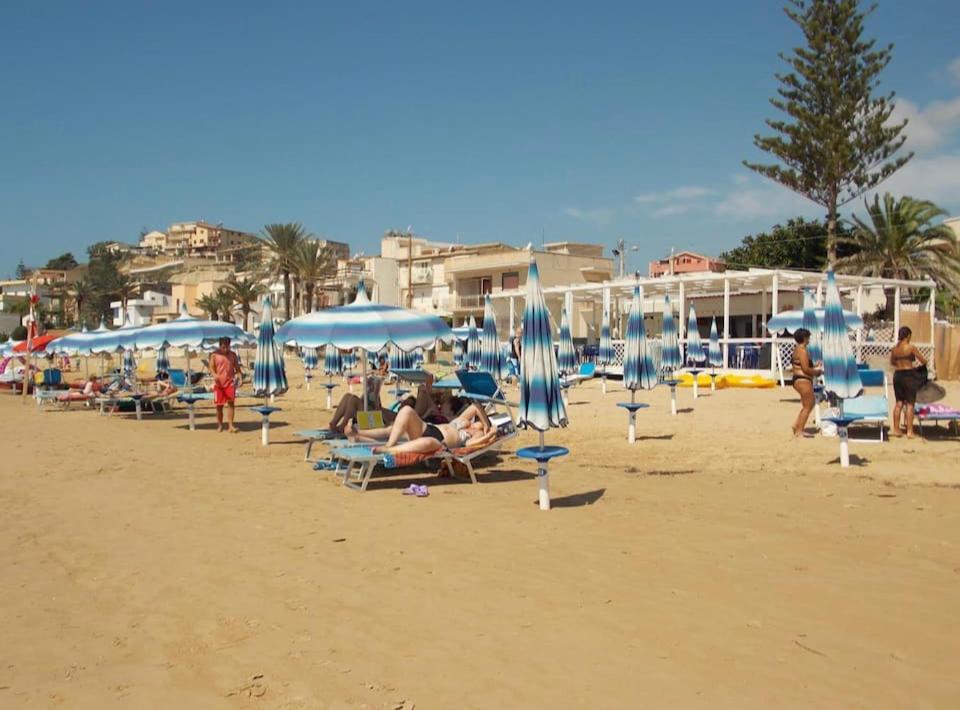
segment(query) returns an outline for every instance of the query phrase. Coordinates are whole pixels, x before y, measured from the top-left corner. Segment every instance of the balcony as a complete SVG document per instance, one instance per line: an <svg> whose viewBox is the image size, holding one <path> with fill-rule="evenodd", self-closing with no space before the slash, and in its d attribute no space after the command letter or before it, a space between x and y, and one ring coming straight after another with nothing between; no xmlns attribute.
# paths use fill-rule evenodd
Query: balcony
<svg viewBox="0 0 960 710"><path fill-rule="evenodd" d="M475 294L473 295L467 295L459 296L454 299L454 310L463 311L484 310L484 294Z"/></svg>

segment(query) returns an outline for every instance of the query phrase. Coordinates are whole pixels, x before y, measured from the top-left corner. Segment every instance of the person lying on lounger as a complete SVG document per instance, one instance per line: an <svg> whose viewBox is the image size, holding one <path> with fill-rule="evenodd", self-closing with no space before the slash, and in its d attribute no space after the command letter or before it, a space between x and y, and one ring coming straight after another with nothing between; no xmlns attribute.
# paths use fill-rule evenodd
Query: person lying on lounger
<svg viewBox="0 0 960 710"><path fill-rule="evenodd" d="M387 436L386 444L373 448L374 453L433 453L447 447L452 449L484 446L493 442L496 437L496 431L483 408L476 404L471 404L457 417L447 424L432 424L424 421L412 407L403 407L390 428L368 430L357 434L357 441L378 441ZM403 438L408 439L400 444Z"/></svg>
<svg viewBox="0 0 960 710"><path fill-rule="evenodd" d="M400 407L395 410L382 407L378 393L372 398L370 410L380 412L385 424L390 425L395 421L399 409L405 407L413 407L420 417L429 423L445 423L451 421L468 403L461 398L435 393L432 388L433 376L428 374L425 384L419 386L416 396L409 396L402 400ZM343 395L329 424L331 430L341 433L354 434L356 429L357 414L363 410L361 397L347 393Z"/></svg>

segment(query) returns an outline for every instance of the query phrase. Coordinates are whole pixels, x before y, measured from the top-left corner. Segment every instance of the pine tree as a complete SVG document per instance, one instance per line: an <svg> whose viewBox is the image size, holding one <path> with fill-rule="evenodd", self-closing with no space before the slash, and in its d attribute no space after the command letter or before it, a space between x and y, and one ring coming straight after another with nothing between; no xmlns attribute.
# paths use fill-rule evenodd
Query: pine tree
<svg viewBox="0 0 960 710"><path fill-rule="evenodd" d="M768 119L766 123L776 134L771 136L754 135L754 145L779 159L780 164L766 165L744 161L744 165L827 208L827 262L832 266L836 261L836 235L839 207L859 197L891 175L912 157L912 153L893 158L907 138L902 132L908 121L889 123L895 94L873 95L879 86L879 75L891 60L893 44L876 50L875 40L863 38L864 20L877 6L861 11L858 0L790 0L784 12L802 29L807 46L795 48L791 56L779 55L792 69L791 73L775 75L781 85L770 103L789 117L785 120Z"/></svg>

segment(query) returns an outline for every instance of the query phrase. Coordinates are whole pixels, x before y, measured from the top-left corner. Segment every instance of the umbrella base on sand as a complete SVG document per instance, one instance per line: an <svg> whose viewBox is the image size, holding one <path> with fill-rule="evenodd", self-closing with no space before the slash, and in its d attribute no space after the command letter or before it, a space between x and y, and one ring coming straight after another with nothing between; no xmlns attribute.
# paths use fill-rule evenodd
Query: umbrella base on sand
<svg viewBox="0 0 960 710"><path fill-rule="evenodd" d="M636 411L650 406L644 403L628 402L622 402L617 404L617 406L626 409L628 413L628 442L631 444L635 443L636 439Z"/></svg>
<svg viewBox="0 0 960 710"><path fill-rule="evenodd" d="M539 486L539 509L544 510L550 510L549 477L548 465L551 459L569 454L569 449L558 446L544 446L543 441L543 435L541 431L541 442L540 446L521 448L516 453L518 457L537 460L538 470L537 474Z"/></svg>
<svg viewBox="0 0 960 710"><path fill-rule="evenodd" d="M679 384L679 380L673 379L668 379L663 382L669 386L671 395L671 415L677 415L677 385Z"/></svg>
<svg viewBox="0 0 960 710"><path fill-rule="evenodd" d="M862 417L857 417L838 415L839 416L823 417L822 420L834 423L837 428L837 434L840 444L840 461L841 467L846 468L850 467L848 429L849 425Z"/></svg>
<svg viewBox="0 0 960 710"><path fill-rule="evenodd" d="M263 446L269 446L269 418L272 413L282 410L279 408L274 407L263 405L265 406L256 406L249 408L253 411L261 415L261 442Z"/></svg>

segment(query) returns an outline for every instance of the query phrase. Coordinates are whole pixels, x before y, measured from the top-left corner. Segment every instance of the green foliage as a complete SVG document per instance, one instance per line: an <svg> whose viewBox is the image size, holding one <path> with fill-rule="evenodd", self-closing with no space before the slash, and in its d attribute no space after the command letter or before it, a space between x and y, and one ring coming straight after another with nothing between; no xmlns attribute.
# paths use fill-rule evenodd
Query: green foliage
<svg viewBox="0 0 960 710"><path fill-rule="evenodd" d="M67 252L48 261L45 268L49 269L66 270L75 268L78 264L74 256L71 252Z"/></svg>
<svg viewBox="0 0 960 710"><path fill-rule="evenodd" d="M269 224L264 227L262 236L258 238L261 244L269 250L271 257L269 266L272 274L282 277L284 289L284 313L286 318L291 318L291 284L290 277L297 267L295 262L300 243L311 237L300 223L286 223L284 224Z"/></svg>
<svg viewBox="0 0 960 710"><path fill-rule="evenodd" d="M744 161L744 165L827 208L828 262L832 264L836 259L834 234L838 207L859 197L896 171L912 157L912 153L893 158L907 138L902 132L907 122L890 123L894 94L874 95L879 86L879 76L892 57L892 44L877 50L875 40L863 39L864 20L874 7L861 11L858 0L790 0L785 12L803 32L807 46L795 48L791 56L779 55L792 68L789 73L775 75L781 84L770 104L787 115L787 120L766 120L775 135L754 137L754 145L778 159L779 163L766 165Z"/></svg>
<svg viewBox="0 0 960 710"><path fill-rule="evenodd" d="M205 294L196 300L196 306L206 313L210 320L218 320L222 304L216 294Z"/></svg>
<svg viewBox="0 0 960 710"><path fill-rule="evenodd" d="M311 239L306 239L298 244L293 256L293 267L299 281L303 284L306 296L305 307L308 312L312 311L314 306L314 293L317 282L332 273L336 267L336 259L331 248L320 246L319 242Z"/></svg>
<svg viewBox="0 0 960 710"><path fill-rule="evenodd" d="M252 305L263 291L263 287L253 278L238 279L236 274L232 274L227 284L224 288L229 292L233 302L239 309L243 316L243 327L245 331L248 327L249 316L252 310Z"/></svg>
<svg viewBox="0 0 960 710"><path fill-rule="evenodd" d="M824 222L805 220L802 216L787 221L785 225L776 224L770 231L746 236L740 246L722 253L719 258L732 269L744 269L750 267L807 269L818 270L824 267L827 256L827 247L826 228Z"/></svg>
<svg viewBox="0 0 960 710"><path fill-rule="evenodd" d="M13 329L10 336L12 340L17 341L21 341L27 339L27 330L25 326L19 325Z"/></svg>
<svg viewBox="0 0 960 710"><path fill-rule="evenodd" d="M24 279L29 274L29 270L24 263L23 259L20 259L16 267L15 272L15 279Z"/></svg>

